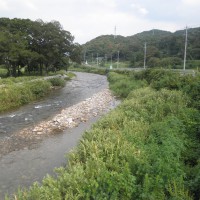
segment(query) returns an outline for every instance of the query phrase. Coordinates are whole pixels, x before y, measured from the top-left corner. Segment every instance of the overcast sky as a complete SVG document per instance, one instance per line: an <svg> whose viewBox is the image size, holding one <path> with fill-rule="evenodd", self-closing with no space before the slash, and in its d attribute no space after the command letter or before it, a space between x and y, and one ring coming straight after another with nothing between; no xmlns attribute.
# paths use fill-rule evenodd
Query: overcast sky
<svg viewBox="0 0 200 200"><path fill-rule="evenodd" d="M82 44L100 35L110 34L114 34L114 27L117 26L116 31L118 35L129 36L146 30L157 29L168 30L172 32L183 28L187 25L190 27L200 27L200 0L0 0L0 17L17 18L28 18L32 20L41 19L46 22L46 21L57 20L62 24L64 29L71 32L71 34L75 36L75 41Z"/></svg>

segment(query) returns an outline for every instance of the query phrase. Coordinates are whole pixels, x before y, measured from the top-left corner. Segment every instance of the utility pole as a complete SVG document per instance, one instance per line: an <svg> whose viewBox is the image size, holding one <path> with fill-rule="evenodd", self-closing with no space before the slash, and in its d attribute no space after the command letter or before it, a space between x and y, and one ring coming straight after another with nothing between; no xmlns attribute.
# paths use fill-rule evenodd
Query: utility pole
<svg viewBox="0 0 200 200"><path fill-rule="evenodd" d="M115 25L114 32L114 39L116 39L116 27Z"/></svg>
<svg viewBox="0 0 200 200"><path fill-rule="evenodd" d="M84 52L84 65L86 61L86 49Z"/></svg>
<svg viewBox="0 0 200 200"><path fill-rule="evenodd" d="M118 50L118 54L117 63L117 69L119 66L119 52Z"/></svg>
<svg viewBox="0 0 200 200"><path fill-rule="evenodd" d="M144 48L144 69L146 69L146 52L147 46L146 48L146 43L145 41Z"/></svg>
<svg viewBox="0 0 200 200"><path fill-rule="evenodd" d="M183 70L185 70L186 66L186 60L187 46L187 39L188 33L187 29L188 29L186 25L186 30L185 41L185 45L184 58L184 63Z"/></svg>
<svg viewBox="0 0 200 200"><path fill-rule="evenodd" d="M98 52L97 54L97 68L99 64L98 61Z"/></svg>
<svg viewBox="0 0 200 200"><path fill-rule="evenodd" d="M93 52L92 54L92 66L93 64Z"/></svg>
<svg viewBox="0 0 200 200"><path fill-rule="evenodd" d="M105 66L107 63L107 54L105 54Z"/></svg>
<svg viewBox="0 0 200 200"><path fill-rule="evenodd" d="M110 69L112 69L112 52L111 55L111 62Z"/></svg>

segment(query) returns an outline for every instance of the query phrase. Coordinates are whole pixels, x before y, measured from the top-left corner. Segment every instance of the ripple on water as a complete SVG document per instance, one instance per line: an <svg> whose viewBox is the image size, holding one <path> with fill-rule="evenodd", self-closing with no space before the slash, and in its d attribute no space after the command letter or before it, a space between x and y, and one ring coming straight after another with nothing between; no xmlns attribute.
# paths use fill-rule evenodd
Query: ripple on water
<svg viewBox="0 0 200 200"><path fill-rule="evenodd" d="M8 116L8 117L12 118L16 116L16 114L12 114Z"/></svg>
<svg viewBox="0 0 200 200"><path fill-rule="evenodd" d="M52 104L48 104L46 105L38 105L33 108L38 109L45 107L49 107L53 105Z"/></svg>

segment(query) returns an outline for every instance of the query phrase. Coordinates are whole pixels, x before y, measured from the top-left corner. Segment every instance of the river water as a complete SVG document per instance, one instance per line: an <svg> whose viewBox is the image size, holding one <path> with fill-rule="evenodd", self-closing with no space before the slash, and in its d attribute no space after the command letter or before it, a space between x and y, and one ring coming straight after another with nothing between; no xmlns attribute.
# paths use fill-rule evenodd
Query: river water
<svg viewBox="0 0 200 200"><path fill-rule="evenodd" d="M81 137L82 133L92 125L99 117L96 117L84 123L79 124L79 126L75 128L66 130L65 132L47 138L32 148L26 148L16 151L14 151L0 158L0 199L2 199L6 193L11 194L17 189L19 185L26 187L31 185L35 181L41 181L47 173L53 174L53 169L67 163L64 155L77 145L77 143ZM105 76L77 72L75 78L68 82L64 88L55 91L47 98L41 101L27 105L15 111L6 114L0 115L0 140L10 136L17 131L25 127L34 125L43 120L46 120L51 118L58 113L64 108L71 106L82 101L103 89L108 88L108 83Z"/></svg>
<svg viewBox="0 0 200 200"><path fill-rule="evenodd" d="M63 89L56 90L46 99L39 102L27 105L14 112L11 112L0 116L0 138L11 135L15 131L34 124L42 120L50 118L57 113L62 109L73 105L91 96L95 93L99 92L100 90L108 87L108 83L106 77L104 76L92 74L76 72L77 77L67 83L67 84Z"/></svg>

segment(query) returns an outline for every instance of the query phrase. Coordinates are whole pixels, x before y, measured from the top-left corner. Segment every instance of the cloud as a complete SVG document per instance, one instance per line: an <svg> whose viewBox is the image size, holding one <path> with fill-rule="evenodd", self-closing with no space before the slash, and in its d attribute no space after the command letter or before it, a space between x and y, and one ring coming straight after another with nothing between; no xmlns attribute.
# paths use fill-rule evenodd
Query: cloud
<svg viewBox="0 0 200 200"><path fill-rule="evenodd" d="M142 15L146 15L150 12L145 8L141 6L141 5L136 3L132 3L131 6L134 10L137 10L135 11Z"/></svg>
<svg viewBox="0 0 200 200"><path fill-rule="evenodd" d="M4 11L5 9L5 11L9 9L6 1L4 0L0 0L0 10Z"/></svg>
<svg viewBox="0 0 200 200"><path fill-rule="evenodd" d="M75 42L84 43L102 34L114 34L114 26L117 25L117 33L126 36L135 34L147 30L155 28L172 31L182 28L186 25L195 24L199 24L198 20L200 17L200 11L199 0L150 0L104 0L38 0L0 0L0 17L19 18L29 18L32 20L41 19L44 21L58 20L66 30L70 31L75 37Z"/></svg>
<svg viewBox="0 0 200 200"><path fill-rule="evenodd" d="M36 5L30 0L21 0L21 4L24 5L26 6L24 7L28 7L27 8L33 11L37 11L38 9Z"/></svg>
<svg viewBox="0 0 200 200"><path fill-rule="evenodd" d="M200 1L198 0L182 0L182 1L185 5L192 6L199 6L200 5Z"/></svg>

